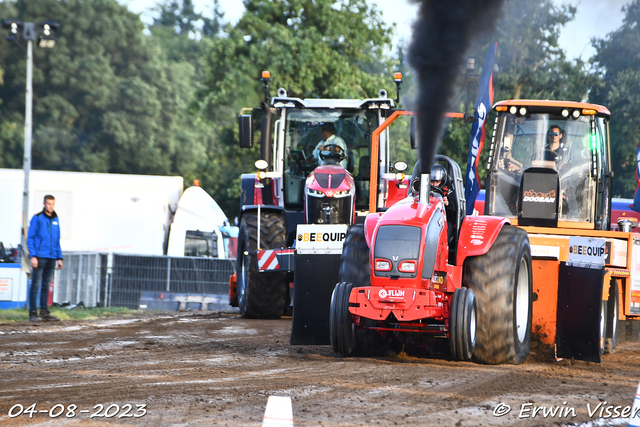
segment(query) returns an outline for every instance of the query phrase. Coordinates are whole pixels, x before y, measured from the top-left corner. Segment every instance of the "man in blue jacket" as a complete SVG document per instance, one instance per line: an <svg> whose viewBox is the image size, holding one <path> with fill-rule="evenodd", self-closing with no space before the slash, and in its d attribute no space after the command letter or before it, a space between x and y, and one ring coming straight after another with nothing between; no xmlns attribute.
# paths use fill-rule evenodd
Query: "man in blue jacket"
<svg viewBox="0 0 640 427"><path fill-rule="evenodd" d="M62 269L63 260L60 242L60 233L59 220L55 211L55 198L51 195L45 195L44 200L44 207L43 211L33 216L30 224L27 241L27 245L33 269L32 281L29 296L29 320L33 322L44 321L59 321L59 318L50 314L48 308L49 285L53 277L55 268ZM38 317L37 306L37 295L39 288L41 293L40 300L40 314Z"/></svg>

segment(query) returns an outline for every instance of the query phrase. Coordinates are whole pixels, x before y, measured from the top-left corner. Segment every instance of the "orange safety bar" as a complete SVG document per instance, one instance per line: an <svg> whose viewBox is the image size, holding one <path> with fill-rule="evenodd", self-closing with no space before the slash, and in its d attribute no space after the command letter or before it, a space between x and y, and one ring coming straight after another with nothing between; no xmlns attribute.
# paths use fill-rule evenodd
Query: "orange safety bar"
<svg viewBox="0 0 640 427"><path fill-rule="evenodd" d="M373 213L377 211L378 174L379 170L379 138L381 133L400 116L415 115L413 112L402 110L396 110L373 132L372 137L370 171L370 179L369 212Z"/></svg>
<svg viewBox="0 0 640 427"><path fill-rule="evenodd" d="M417 115L413 112L402 110L396 110L373 132L372 136L370 174L370 179L369 212L372 213L376 212L377 208L377 199L378 185L371 185L371 183L378 183L379 161L379 135L396 120L400 116L412 116ZM447 117L458 118L464 118L464 113L447 113L443 114Z"/></svg>

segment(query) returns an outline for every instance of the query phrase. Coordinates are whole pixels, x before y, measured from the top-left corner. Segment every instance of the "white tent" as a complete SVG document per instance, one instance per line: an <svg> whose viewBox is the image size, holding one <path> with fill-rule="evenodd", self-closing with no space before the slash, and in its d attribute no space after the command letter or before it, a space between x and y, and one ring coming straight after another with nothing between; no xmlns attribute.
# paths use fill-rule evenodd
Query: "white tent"
<svg viewBox="0 0 640 427"><path fill-rule="evenodd" d="M227 217L213 198L200 187L194 186L186 189L180 199L170 231L167 255L172 256L184 256L186 243L189 239L188 232L213 233L216 237L214 247L209 249L214 257L225 258L228 251L228 243L221 232L220 228L228 224ZM198 240L203 242L204 237Z"/></svg>

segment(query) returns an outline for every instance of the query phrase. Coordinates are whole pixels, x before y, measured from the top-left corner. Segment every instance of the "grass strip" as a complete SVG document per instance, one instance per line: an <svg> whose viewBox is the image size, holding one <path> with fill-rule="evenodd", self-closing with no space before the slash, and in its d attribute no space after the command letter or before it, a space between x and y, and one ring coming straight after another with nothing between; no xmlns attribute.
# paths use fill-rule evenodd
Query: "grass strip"
<svg viewBox="0 0 640 427"><path fill-rule="evenodd" d="M116 317L129 316L144 313L142 310L136 310L120 307L111 307L81 308L67 309L63 307L50 307L49 310L54 316L58 316L62 320L82 320L109 317ZM8 309L6 310L0 310L0 324L29 321L29 313L27 309Z"/></svg>

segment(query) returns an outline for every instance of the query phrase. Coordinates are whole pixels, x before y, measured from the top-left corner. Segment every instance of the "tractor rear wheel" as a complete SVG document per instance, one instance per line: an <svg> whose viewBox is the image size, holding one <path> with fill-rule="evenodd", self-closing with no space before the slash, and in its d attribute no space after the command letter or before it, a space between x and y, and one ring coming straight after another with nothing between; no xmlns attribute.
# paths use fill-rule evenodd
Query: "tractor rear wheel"
<svg viewBox="0 0 640 427"><path fill-rule="evenodd" d="M259 273L257 258L255 252L257 246L257 214L252 212L244 214L240 225L238 241L237 284L238 304L242 318L276 319L281 317L287 307L288 287L288 272ZM283 217L279 213L268 212L261 214L260 226L261 228L260 249L278 249L286 246L286 230Z"/></svg>
<svg viewBox="0 0 640 427"><path fill-rule="evenodd" d="M354 285L351 287L366 287L370 286L370 269L369 248L366 242L363 224L354 224L349 229L343 245L343 252L340 260L339 279L342 282ZM363 329L358 328L355 332L356 346L353 353L363 356L379 356L384 355L389 347L389 339L381 337L377 331L367 328L377 326L377 320L361 318Z"/></svg>
<svg viewBox="0 0 640 427"><path fill-rule="evenodd" d="M481 363L490 364L500 364L505 363L522 364L528 356L531 344L532 306L532 273L530 244L525 230L508 225L504 225L493 245L486 254L469 258L465 261L463 281L466 286L474 291L477 309L477 323L482 327L477 329L476 345L474 359Z"/></svg>
<svg viewBox="0 0 640 427"><path fill-rule="evenodd" d="M609 297L607 303L607 312L606 335L604 353L614 353L617 348L618 334L619 318L618 320L619 298L618 282L617 279L613 278L610 283L609 292Z"/></svg>
<svg viewBox="0 0 640 427"><path fill-rule="evenodd" d="M349 229L343 245L343 252L340 260L339 277L341 282L351 283L356 287L370 286L370 281L369 248L366 242L363 224L354 224Z"/></svg>
<svg viewBox="0 0 640 427"><path fill-rule="evenodd" d="M449 332L450 330L449 343L449 348L455 360L469 361L472 357L475 349L476 341L476 306L474 294L472 290L463 287L455 290L452 299L450 309Z"/></svg>

